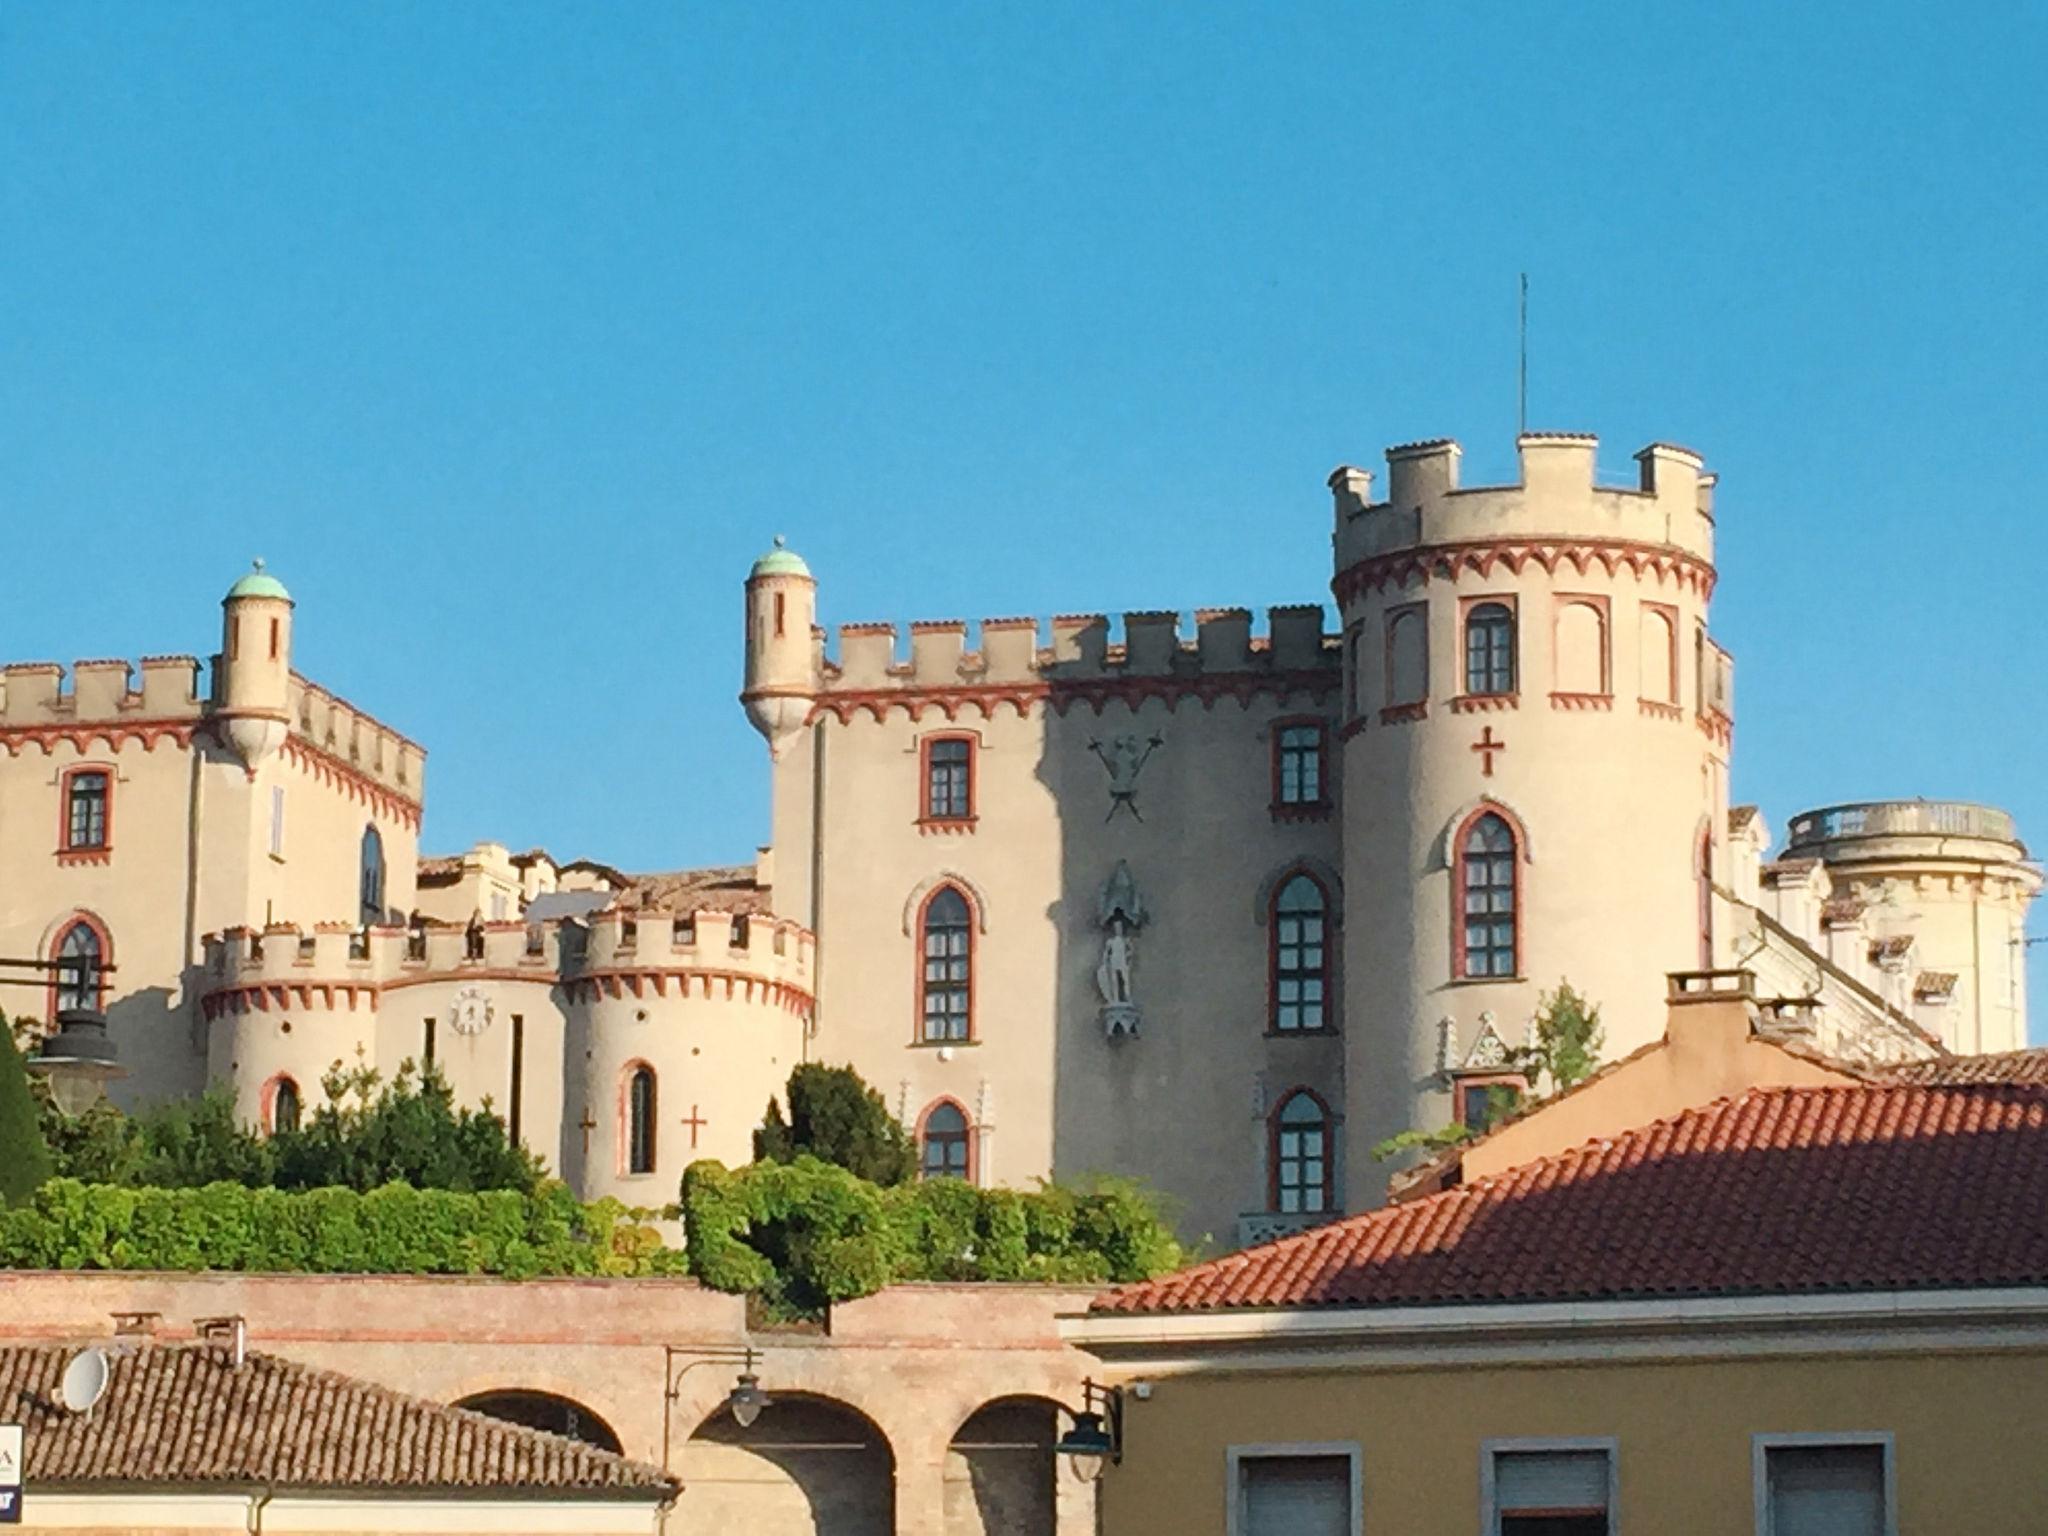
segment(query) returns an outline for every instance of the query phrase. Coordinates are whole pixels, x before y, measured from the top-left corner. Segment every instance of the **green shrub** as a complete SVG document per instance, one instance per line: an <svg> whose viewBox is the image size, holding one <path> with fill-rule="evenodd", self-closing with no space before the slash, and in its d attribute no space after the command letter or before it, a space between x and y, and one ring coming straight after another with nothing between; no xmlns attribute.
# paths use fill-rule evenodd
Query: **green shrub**
<svg viewBox="0 0 2048 1536"><path fill-rule="evenodd" d="M28 1198L54 1173L51 1153L41 1129L39 1108L30 1087L25 1066L4 1017L0 1015L0 1204L15 1204Z"/></svg>
<svg viewBox="0 0 2048 1536"><path fill-rule="evenodd" d="M883 1100L853 1069L806 1062L793 1069L785 1091L790 1113L786 1123L779 1104L771 1099L761 1128L754 1133L754 1155L757 1162L791 1163L806 1155L847 1170L863 1180L888 1187L907 1183L916 1172L916 1151L907 1133Z"/></svg>

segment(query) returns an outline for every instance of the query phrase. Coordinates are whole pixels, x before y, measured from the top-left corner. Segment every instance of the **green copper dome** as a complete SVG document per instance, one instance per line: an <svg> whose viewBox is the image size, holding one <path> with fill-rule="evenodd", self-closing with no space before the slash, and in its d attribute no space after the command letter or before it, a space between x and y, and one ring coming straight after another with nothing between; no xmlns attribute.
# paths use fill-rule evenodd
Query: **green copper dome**
<svg viewBox="0 0 2048 1536"><path fill-rule="evenodd" d="M253 561L251 571L238 579L231 587L226 595L228 600L243 598L272 598L290 601L290 594L283 584L265 570L264 561L259 558Z"/></svg>
<svg viewBox="0 0 2048 1536"><path fill-rule="evenodd" d="M811 572L801 557L787 548L784 537L778 534L774 540L774 547L755 562L749 578L777 575L811 577Z"/></svg>

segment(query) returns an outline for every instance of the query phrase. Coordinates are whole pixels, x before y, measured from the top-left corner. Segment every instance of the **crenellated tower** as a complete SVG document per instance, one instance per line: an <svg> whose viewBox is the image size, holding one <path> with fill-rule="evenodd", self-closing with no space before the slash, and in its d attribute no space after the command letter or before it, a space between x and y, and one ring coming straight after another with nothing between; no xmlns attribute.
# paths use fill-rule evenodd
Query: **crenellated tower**
<svg viewBox="0 0 2048 1536"><path fill-rule="evenodd" d="M773 548L754 563L746 584L746 641L744 687L741 698L749 719L768 741L772 754L778 756L791 737L805 726L816 689L820 654L816 626L816 583L806 563L777 535Z"/></svg>
<svg viewBox="0 0 2048 1536"><path fill-rule="evenodd" d="M265 570L263 560L255 560L250 572L235 581L223 600L223 628L216 716L221 723L223 738L251 772L283 745L290 731L292 599L283 584Z"/></svg>
<svg viewBox="0 0 2048 1536"><path fill-rule="evenodd" d="M1346 670L1340 741L1348 918L1342 943L1348 993L1345 1143L1353 1209L1377 1196L1368 1149L1392 1134L1459 1119L1463 1086L1482 1086L1504 1052L1526 1042L1541 995L1565 980L1604 1011L1607 1060L1648 1041L1660 1026L1664 973L1715 963L1711 879L1722 861L1732 708L1730 660L1707 635L1708 605L1714 582L1712 479L1692 452L1659 443L1639 452L1634 485L1600 485L1592 436L1530 433L1519 438L1520 482L1509 486L1461 487L1458 444L1445 439L1389 449L1387 497L1374 501L1369 473L1348 467L1334 473L1336 581Z"/></svg>

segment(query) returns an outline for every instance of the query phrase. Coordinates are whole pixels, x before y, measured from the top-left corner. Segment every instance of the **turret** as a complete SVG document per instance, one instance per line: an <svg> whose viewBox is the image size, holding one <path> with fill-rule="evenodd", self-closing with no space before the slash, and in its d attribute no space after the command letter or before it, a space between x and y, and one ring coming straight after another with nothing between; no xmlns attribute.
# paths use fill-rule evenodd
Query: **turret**
<svg viewBox="0 0 2048 1536"><path fill-rule="evenodd" d="M744 688L741 699L750 720L766 739L774 755L807 721L816 687L817 643L815 636L816 583L804 561L777 535L773 548L754 563L746 584L746 650Z"/></svg>
<svg viewBox="0 0 2048 1536"><path fill-rule="evenodd" d="M285 586L265 570L259 558L249 572L235 582L223 600L224 619L216 716L224 723L224 739L250 770L284 743L289 730L289 699L293 602Z"/></svg>

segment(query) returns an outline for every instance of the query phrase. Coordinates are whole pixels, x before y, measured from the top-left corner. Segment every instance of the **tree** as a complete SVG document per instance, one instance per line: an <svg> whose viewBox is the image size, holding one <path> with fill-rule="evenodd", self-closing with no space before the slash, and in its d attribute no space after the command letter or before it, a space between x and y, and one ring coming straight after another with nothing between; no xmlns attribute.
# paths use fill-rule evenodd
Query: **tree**
<svg viewBox="0 0 2048 1536"><path fill-rule="evenodd" d="M787 1083L788 1121L775 1101L770 1101L762 1127L754 1134L754 1156L760 1162L790 1163L805 1154L848 1170L860 1178L884 1187L905 1183L916 1173L916 1155L908 1135L881 1098L850 1066L832 1067L809 1062L795 1067Z"/></svg>
<svg viewBox="0 0 2048 1536"><path fill-rule="evenodd" d="M1554 992L1541 995L1535 1019L1535 1044L1520 1054L1533 1084L1539 1074L1548 1078L1552 1093L1564 1091L1589 1077L1597 1066L1605 1038L1598 1005L1592 1005L1563 978Z"/></svg>
<svg viewBox="0 0 2048 1536"><path fill-rule="evenodd" d="M53 1158L41 1132L39 1107L30 1086L23 1058L0 1014L0 1204L23 1203L53 1175Z"/></svg>
<svg viewBox="0 0 2048 1536"><path fill-rule="evenodd" d="M538 1187L546 1171L540 1159L511 1141L504 1123L485 1102L481 1109L455 1108L452 1086L431 1062L422 1072L407 1060L389 1084L383 1084L380 1074L360 1059L352 1069L337 1061L322 1080L327 1099L299 1129L274 1134L267 1144L275 1159L274 1184L289 1191L342 1185L366 1192L395 1181L418 1188L457 1191L513 1190L530 1194Z"/></svg>

